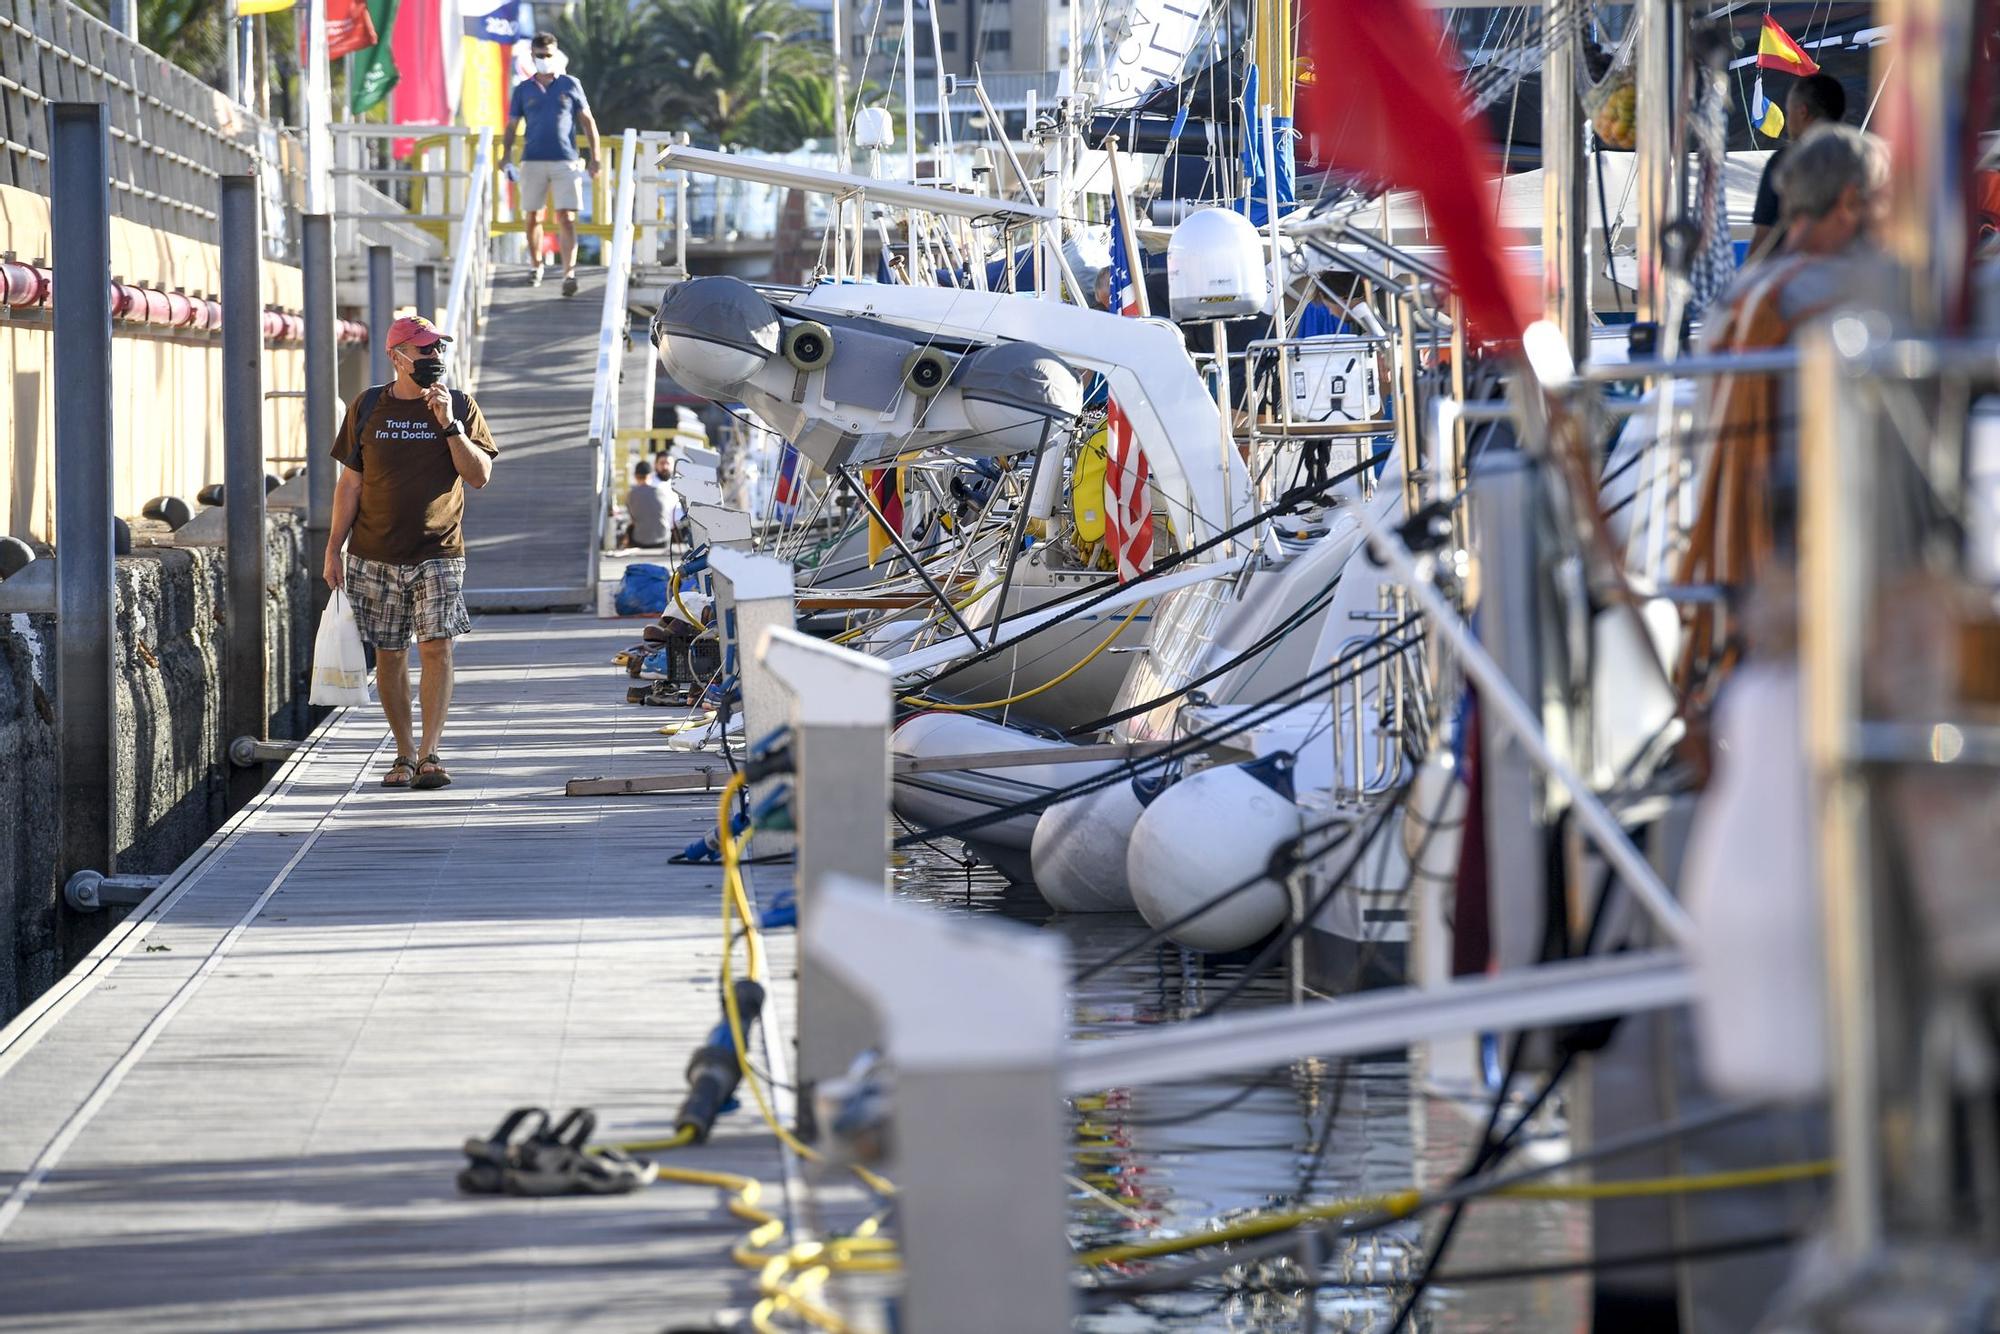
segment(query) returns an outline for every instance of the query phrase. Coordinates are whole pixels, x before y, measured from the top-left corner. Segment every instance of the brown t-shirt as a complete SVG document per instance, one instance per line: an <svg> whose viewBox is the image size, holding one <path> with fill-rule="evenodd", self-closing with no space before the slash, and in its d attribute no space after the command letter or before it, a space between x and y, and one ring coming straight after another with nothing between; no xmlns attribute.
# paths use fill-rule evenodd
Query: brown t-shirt
<svg viewBox="0 0 2000 1334"><path fill-rule="evenodd" d="M463 556L464 486L452 460L449 442L423 398L402 399L384 388L365 423L355 421L360 399L351 404L331 452L332 456L361 475L362 489L358 512L349 538L348 553L364 559L396 564L414 564L431 558ZM481 412L468 394L463 425L469 442L493 457L499 453Z"/></svg>

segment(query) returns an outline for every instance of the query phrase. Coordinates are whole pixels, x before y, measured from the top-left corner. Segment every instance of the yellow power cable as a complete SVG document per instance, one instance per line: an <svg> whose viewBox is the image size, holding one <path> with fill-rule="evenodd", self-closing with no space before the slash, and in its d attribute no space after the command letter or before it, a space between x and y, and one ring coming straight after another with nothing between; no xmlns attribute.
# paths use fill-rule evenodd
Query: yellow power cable
<svg viewBox="0 0 2000 1334"><path fill-rule="evenodd" d="M847 643L887 623L887 617L881 620L870 622L832 637L829 642L838 645ZM975 588L963 600L952 604L953 610L963 612L998 584L997 578ZM921 629L939 623L943 615L941 611L932 611Z"/></svg>
<svg viewBox="0 0 2000 1334"><path fill-rule="evenodd" d="M1385 1194L1345 1198L1306 1208L1248 1218L1230 1225L1183 1236L1101 1247L1077 1255L1078 1265L1096 1267L1161 1256L1268 1235L1294 1226L1360 1212L1383 1213L1397 1219L1408 1215L1423 1203L1421 1192L1408 1190ZM1830 1175L1834 1164L1828 1159L1706 1174L1572 1184L1523 1183L1494 1190L1488 1198L1555 1200L1603 1200L1700 1193L1780 1184Z"/></svg>
<svg viewBox="0 0 2000 1334"><path fill-rule="evenodd" d="M589 1153L601 1153L607 1149L628 1154L637 1154L673 1151L691 1144L695 1141L695 1130L691 1127L684 1127L669 1138L661 1139L619 1142L614 1144L589 1146Z"/></svg>
<svg viewBox="0 0 2000 1334"><path fill-rule="evenodd" d="M1495 1193L1512 1199L1587 1200L1642 1198L1688 1193L1700 1193L1789 1183L1828 1176L1835 1170L1833 1160L1815 1160L1695 1175L1569 1184L1521 1183Z"/></svg>
<svg viewBox="0 0 2000 1334"><path fill-rule="evenodd" d="M761 982L764 972L761 936L743 884L740 866L741 844L730 829L729 809L734 799L748 784L741 772L731 776L720 794L717 813L718 842L724 874L722 913L724 946L721 973L723 1004L743 1077L766 1124L785 1146L806 1161L823 1161L819 1153L795 1137L777 1118L748 1056L741 1017L732 986L732 960L735 938L732 915L742 917L750 978ZM894 1185L864 1166L853 1163L851 1171L879 1193L894 1194Z"/></svg>
<svg viewBox="0 0 2000 1334"><path fill-rule="evenodd" d="M1037 686L1001 699L978 702L950 703L933 701L920 695L907 696L907 700L934 711L957 712L981 710L1003 707L1037 696L1063 683L1075 675L1111 646L1147 603L1142 601L1133 606L1107 637L1075 664L1054 678Z"/></svg>
<svg viewBox="0 0 2000 1334"><path fill-rule="evenodd" d="M760 1299L752 1311L752 1327L763 1334L790 1334L775 1318L788 1315L828 1334L852 1334L845 1319L811 1299L835 1272L895 1273L902 1267L894 1241L875 1235L881 1218L869 1219L850 1237L771 1250L786 1233L783 1220L760 1206L762 1183L741 1174L659 1166L659 1179L727 1191L727 1211L753 1227L731 1251L732 1262L757 1272ZM1402 1218L1422 1208L1426 1198L1416 1189L1339 1199L1305 1208L1253 1217L1202 1232L1095 1248L1074 1257L1080 1267L1095 1268L1155 1258L1270 1235L1296 1226L1364 1212ZM718 806L718 835L724 871L722 988L725 1008L743 1076L768 1127L787 1147L809 1161L822 1157L786 1130L775 1114L748 1058L742 1021L731 984L735 916L742 916L750 976L761 981L764 953L739 868L742 844L729 829L729 806L748 781L740 772L725 784ZM1828 1159L1714 1173L1573 1184L1522 1183L1492 1191L1491 1197L1548 1200L1597 1200L1711 1192L1787 1183L1829 1175L1835 1165ZM664 1140L626 1142L613 1146L625 1152L665 1152L693 1143L693 1131L683 1130ZM882 1193L894 1192L891 1183L857 1165L853 1170Z"/></svg>

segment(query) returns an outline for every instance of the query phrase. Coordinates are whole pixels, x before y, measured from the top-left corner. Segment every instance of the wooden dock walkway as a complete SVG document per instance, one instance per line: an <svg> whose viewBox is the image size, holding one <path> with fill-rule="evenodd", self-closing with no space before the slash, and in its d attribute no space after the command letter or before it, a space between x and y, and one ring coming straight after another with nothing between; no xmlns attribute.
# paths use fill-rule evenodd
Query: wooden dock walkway
<svg viewBox="0 0 2000 1334"><path fill-rule="evenodd" d="M485 616L459 645L458 692L444 750L456 783L436 793L380 790L385 728L373 707L337 713L145 917L135 913L93 957L0 1036L0 1329L666 1329L703 1326L717 1307L749 1305L748 1277L726 1258L743 1229L709 1189L663 1184L629 1197L536 1200L458 1195L459 1143L519 1104L597 1109L601 1140L663 1136L684 1091L684 1064L718 1017L719 871L666 862L712 820L712 798L565 798L565 779L656 772L698 762L666 751L662 712L624 704L624 678L608 661L632 628L577 615ZM752 1110L724 1116L711 1143L664 1160L761 1177L779 1209L785 1161ZM770 938L779 1023L790 1023L791 938Z"/></svg>

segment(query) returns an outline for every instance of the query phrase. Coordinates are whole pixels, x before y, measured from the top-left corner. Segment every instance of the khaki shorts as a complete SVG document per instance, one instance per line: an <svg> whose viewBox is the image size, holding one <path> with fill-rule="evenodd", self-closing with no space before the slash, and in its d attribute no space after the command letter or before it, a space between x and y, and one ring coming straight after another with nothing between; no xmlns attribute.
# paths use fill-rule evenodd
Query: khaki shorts
<svg viewBox="0 0 2000 1334"><path fill-rule="evenodd" d="M519 167L520 207L524 213L538 212L550 199L557 210L580 212L583 208L589 178L582 159L566 160L524 160Z"/></svg>
<svg viewBox="0 0 2000 1334"><path fill-rule="evenodd" d="M412 636L421 641L452 638L468 632L472 624L461 593L466 565L464 557L435 558L412 564L390 564L347 555L345 589L352 605L362 640L379 649L405 651Z"/></svg>

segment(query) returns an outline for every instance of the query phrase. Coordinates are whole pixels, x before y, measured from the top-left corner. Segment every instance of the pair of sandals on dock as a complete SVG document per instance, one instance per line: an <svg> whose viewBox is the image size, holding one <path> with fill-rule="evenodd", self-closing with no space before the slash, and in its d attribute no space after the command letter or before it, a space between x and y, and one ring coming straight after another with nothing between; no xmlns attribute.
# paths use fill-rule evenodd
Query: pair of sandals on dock
<svg viewBox="0 0 2000 1334"><path fill-rule="evenodd" d="M437 753L433 752L418 760L399 755L392 763L381 782L383 788L433 790L449 786L452 780Z"/></svg>
<svg viewBox="0 0 2000 1334"><path fill-rule="evenodd" d="M589 1141L596 1128L596 1116L586 1108L575 1108L552 1127L548 1112L535 1106L513 1109L489 1138L468 1138L463 1145L469 1164L458 1173L457 1184L463 1193L536 1197L625 1194L652 1184L658 1177L658 1166L607 1147L589 1148Z"/></svg>

